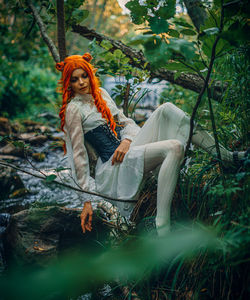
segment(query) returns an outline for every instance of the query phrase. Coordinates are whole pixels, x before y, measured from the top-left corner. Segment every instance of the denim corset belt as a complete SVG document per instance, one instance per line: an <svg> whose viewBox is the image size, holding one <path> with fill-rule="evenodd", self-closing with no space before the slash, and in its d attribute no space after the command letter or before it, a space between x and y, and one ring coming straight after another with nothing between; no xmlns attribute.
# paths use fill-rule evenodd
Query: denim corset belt
<svg viewBox="0 0 250 300"><path fill-rule="evenodd" d="M121 140L120 132L123 127L119 126L116 127L117 137L115 135L112 130L111 130L107 124L105 124L97 127L91 130L84 134L85 139L92 145L100 157L103 163L109 160L109 159L113 154L116 149L120 144Z"/></svg>

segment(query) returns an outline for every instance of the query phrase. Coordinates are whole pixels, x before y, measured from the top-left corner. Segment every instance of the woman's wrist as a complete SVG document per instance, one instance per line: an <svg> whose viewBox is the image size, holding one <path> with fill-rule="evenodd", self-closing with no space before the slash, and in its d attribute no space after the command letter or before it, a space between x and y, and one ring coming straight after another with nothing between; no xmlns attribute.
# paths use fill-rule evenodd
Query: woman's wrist
<svg viewBox="0 0 250 300"><path fill-rule="evenodd" d="M121 141L126 141L130 143L133 141L127 138L126 138L123 140Z"/></svg>

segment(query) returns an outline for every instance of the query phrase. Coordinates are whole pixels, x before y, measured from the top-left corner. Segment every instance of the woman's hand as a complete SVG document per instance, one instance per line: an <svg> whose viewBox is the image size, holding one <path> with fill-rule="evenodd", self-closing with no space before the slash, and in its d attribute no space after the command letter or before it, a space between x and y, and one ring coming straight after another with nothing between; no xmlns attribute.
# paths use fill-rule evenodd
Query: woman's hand
<svg viewBox="0 0 250 300"><path fill-rule="evenodd" d="M116 163L121 163L123 160L125 155L128 151L130 147L131 142L132 141L128 139L124 139L117 148L114 153L112 160L112 165L114 165Z"/></svg>
<svg viewBox="0 0 250 300"><path fill-rule="evenodd" d="M86 231L86 230L91 231L92 229L92 219L93 211L92 207L91 202L85 202L83 208L82 212L80 218L81 216L81 225L83 233L87 232Z"/></svg>

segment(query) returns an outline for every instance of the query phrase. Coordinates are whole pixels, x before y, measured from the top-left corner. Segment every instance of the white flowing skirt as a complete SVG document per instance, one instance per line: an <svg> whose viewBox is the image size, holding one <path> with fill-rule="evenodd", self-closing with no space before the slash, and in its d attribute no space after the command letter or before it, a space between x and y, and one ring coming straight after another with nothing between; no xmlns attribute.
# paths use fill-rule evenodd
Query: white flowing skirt
<svg viewBox="0 0 250 300"><path fill-rule="evenodd" d="M188 139L190 126L190 118L181 110L171 103L168 102L160 106L156 109L145 123L136 136L130 146L129 150L126 154L122 163L111 166L112 156L107 162L103 163L100 158L97 161L95 177L96 189L101 194L118 199L131 200L136 199L138 195L138 191L144 175L144 158L145 146L146 144L169 139L176 139L183 143L185 148ZM134 202L115 202L109 201L113 204L117 206L122 216L129 216L134 208L135 204Z"/></svg>

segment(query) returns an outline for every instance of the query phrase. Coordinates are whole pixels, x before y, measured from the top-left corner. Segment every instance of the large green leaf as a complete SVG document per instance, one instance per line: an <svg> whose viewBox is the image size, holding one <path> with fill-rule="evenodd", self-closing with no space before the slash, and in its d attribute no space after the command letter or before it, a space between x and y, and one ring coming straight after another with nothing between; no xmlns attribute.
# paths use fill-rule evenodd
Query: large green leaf
<svg viewBox="0 0 250 300"><path fill-rule="evenodd" d="M173 38L170 40L170 44L167 46L173 51L179 53L183 56L188 60L192 59L195 55L195 52L196 50L193 43L183 39L179 39Z"/></svg>
<svg viewBox="0 0 250 300"><path fill-rule="evenodd" d="M174 0L167 0L164 5L159 8L155 14L160 17L166 19L168 19L174 16L175 15L176 7L176 1Z"/></svg>
<svg viewBox="0 0 250 300"><path fill-rule="evenodd" d="M150 63L153 68L157 68L164 67L171 56L171 51L169 51L168 46L164 41L155 40L155 43L151 41L148 42L144 44L145 50L145 55L147 59Z"/></svg>
<svg viewBox="0 0 250 300"><path fill-rule="evenodd" d="M193 36L197 34L196 32L190 29L184 29L179 32L182 33L184 35L186 35Z"/></svg>
<svg viewBox="0 0 250 300"><path fill-rule="evenodd" d="M130 15L132 19L132 22L136 24L140 24L144 22L145 21L145 17L147 14L147 7L143 6L140 5L139 0L134 0L130 1L125 5L130 11L131 12Z"/></svg>
<svg viewBox="0 0 250 300"><path fill-rule="evenodd" d="M149 20L149 24L152 31L157 34L163 33L168 31L169 26L168 22L161 18L155 17L151 17Z"/></svg>
<svg viewBox="0 0 250 300"><path fill-rule="evenodd" d="M187 22L184 18L178 18L174 19L174 24L180 25L180 26L188 28L193 29L193 26Z"/></svg>
<svg viewBox="0 0 250 300"><path fill-rule="evenodd" d="M180 34L177 30L173 29L169 29L168 33L170 36L178 38L180 35Z"/></svg>
<svg viewBox="0 0 250 300"><path fill-rule="evenodd" d="M173 63L169 63L164 67L169 70L170 70L183 72L192 70L181 63L175 62L171 62Z"/></svg>

